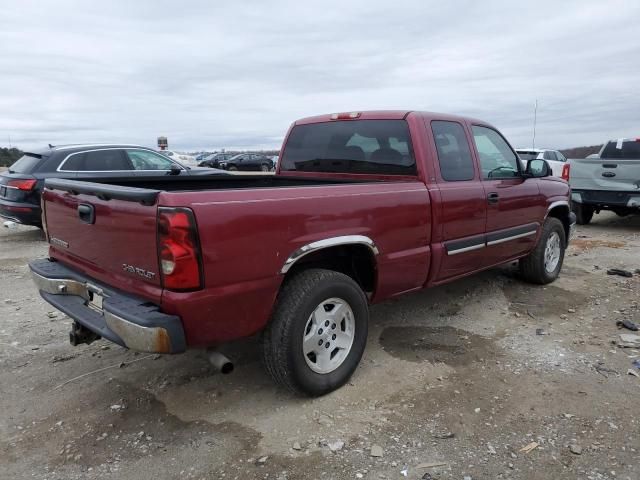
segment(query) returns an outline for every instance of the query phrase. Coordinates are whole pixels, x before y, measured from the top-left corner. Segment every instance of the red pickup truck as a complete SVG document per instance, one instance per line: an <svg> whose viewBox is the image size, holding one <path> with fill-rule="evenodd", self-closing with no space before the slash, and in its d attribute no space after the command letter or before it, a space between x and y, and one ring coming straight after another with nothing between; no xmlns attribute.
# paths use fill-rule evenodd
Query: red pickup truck
<svg viewBox="0 0 640 480"><path fill-rule="evenodd" d="M440 114L409 111L372 111L318 116L295 121L286 136L275 176L161 177L97 183L57 179L47 180L43 200L43 222L50 247L49 257L29 264L43 299L75 320L69 337L75 345L101 337L133 350L176 354L193 347L213 347L238 338L260 334L262 355L268 373L280 384L296 392L318 396L344 385L356 368L366 345L370 304L447 282L518 259L523 279L544 285L558 277L575 219L569 204L570 189L565 181L554 176L544 160L530 160L524 168L513 148L495 128L483 121Z"/></svg>

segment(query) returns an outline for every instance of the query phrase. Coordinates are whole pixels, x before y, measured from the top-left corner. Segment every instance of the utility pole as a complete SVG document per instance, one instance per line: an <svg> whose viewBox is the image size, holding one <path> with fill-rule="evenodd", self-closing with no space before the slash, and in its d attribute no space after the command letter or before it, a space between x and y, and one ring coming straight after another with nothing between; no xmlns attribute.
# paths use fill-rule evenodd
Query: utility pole
<svg viewBox="0 0 640 480"><path fill-rule="evenodd" d="M532 148L535 149L536 126L537 120L537 115L538 101L536 98L534 106L534 116L533 131L533 135Z"/></svg>

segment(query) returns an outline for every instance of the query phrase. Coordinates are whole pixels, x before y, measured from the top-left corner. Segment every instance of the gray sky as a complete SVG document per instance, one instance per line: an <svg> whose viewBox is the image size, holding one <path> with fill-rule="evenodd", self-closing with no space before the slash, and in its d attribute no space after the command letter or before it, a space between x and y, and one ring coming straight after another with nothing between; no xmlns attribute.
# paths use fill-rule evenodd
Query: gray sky
<svg viewBox="0 0 640 480"><path fill-rule="evenodd" d="M608 138L640 136L640 3L636 1L529 1L449 1L240 1L234 2L137 0L98 2L0 0L0 146L11 143L23 148L73 142L131 142L154 146L158 135L167 135L172 149L278 147L290 123L297 118L314 114L371 109L413 109L472 115L493 122L517 146L531 145L534 99L539 98L537 145L555 148L597 144Z"/></svg>

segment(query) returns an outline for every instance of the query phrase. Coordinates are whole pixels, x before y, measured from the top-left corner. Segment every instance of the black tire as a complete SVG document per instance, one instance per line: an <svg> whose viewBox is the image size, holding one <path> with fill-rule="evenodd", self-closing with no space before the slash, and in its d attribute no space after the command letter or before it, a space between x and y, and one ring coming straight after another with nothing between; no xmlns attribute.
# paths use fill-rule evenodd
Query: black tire
<svg viewBox="0 0 640 480"><path fill-rule="evenodd" d="M268 164L262 164L261 167L261 171L264 172L269 172L270 170L270 168Z"/></svg>
<svg viewBox="0 0 640 480"><path fill-rule="evenodd" d="M561 221L557 218L549 217L545 221L542 227L542 231L536 245L530 254L519 261L520 270L523 279L531 283L540 284L547 284L553 282L558 276L561 270L563 262L566 246L566 237L564 227ZM556 266L552 271L548 271L545 265L545 252L547 244L555 232L559 238L559 259Z"/></svg>
<svg viewBox="0 0 640 480"><path fill-rule="evenodd" d="M238 168L236 166L232 165L228 167L228 170L231 171L238 171Z"/></svg>
<svg viewBox="0 0 640 480"><path fill-rule="evenodd" d="M576 223L579 225L586 225L590 223L594 214L594 208L586 205L578 204L573 204L573 210L576 215Z"/></svg>
<svg viewBox="0 0 640 480"><path fill-rule="evenodd" d="M262 360L267 371L276 383L295 393L311 396L320 396L339 388L347 382L357 367L364 351L367 339L369 311L367 298L358 284L351 278L339 272L320 269L310 269L296 273L284 283L278 296L271 321L263 333L261 342ZM332 298L339 298L347 302L352 311L355 325L352 345L341 364L334 370L328 373L317 373L310 368L303 352L303 339L308 321L313 311L323 302Z"/></svg>

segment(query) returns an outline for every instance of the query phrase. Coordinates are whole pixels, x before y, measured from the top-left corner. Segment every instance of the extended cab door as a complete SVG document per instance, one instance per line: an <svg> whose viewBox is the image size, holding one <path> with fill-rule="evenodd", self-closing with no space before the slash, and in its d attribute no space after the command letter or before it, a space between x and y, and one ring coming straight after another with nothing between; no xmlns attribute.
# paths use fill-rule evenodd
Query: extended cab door
<svg viewBox="0 0 640 480"><path fill-rule="evenodd" d="M522 168L517 155L500 133L490 127L479 125L471 125L473 135L475 151L478 159L487 207L486 228L487 247L482 257L482 262L485 267L505 262L532 249L537 237L537 233L546 211L546 204L539 191L538 181L534 179L525 179L520 172Z"/></svg>
<svg viewBox="0 0 640 480"><path fill-rule="evenodd" d="M434 208L434 216L438 216L437 224L439 231L433 236L441 241L434 244L434 249L440 249L441 254L434 257L433 272L430 279L431 283L438 283L480 269L482 253L485 246L485 234L487 203L482 181L472 156L468 134L463 124L455 121L434 120L426 125L433 135L438 162L435 169L439 199ZM439 266L436 259L440 259Z"/></svg>

